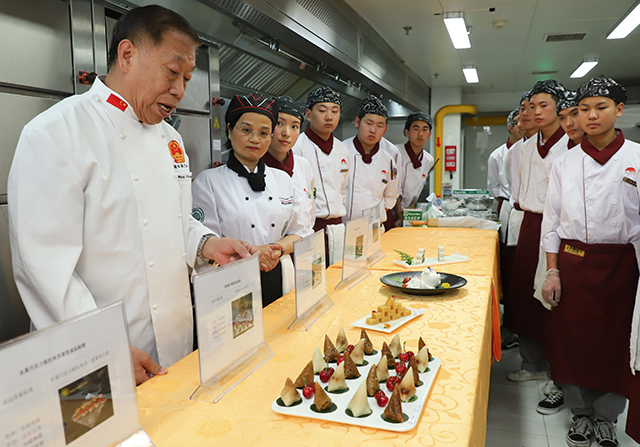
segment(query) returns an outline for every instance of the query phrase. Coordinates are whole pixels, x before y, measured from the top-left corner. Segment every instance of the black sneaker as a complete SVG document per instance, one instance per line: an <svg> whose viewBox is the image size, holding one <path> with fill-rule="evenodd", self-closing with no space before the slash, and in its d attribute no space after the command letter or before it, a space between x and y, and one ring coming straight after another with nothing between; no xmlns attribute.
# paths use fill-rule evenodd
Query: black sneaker
<svg viewBox="0 0 640 447"><path fill-rule="evenodd" d="M502 350L506 350L514 348L519 346L519 343L518 336L514 334L512 334L512 336L502 342L501 347Z"/></svg>
<svg viewBox="0 0 640 447"><path fill-rule="evenodd" d="M594 432L596 441L598 446L603 447L617 447L619 444L617 440L616 433L616 425L611 422L602 420L594 419L593 423L594 425Z"/></svg>
<svg viewBox="0 0 640 447"><path fill-rule="evenodd" d="M569 447L588 447L590 444L590 438L593 431L593 424L591 420L588 416L580 415L574 417L566 437L566 440Z"/></svg>
<svg viewBox="0 0 640 447"><path fill-rule="evenodd" d="M548 415L557 413L561 408L564 404L563 392L560 388L557 391L553 392L543 400L539 402L536 409L538 413Z"/></svg>

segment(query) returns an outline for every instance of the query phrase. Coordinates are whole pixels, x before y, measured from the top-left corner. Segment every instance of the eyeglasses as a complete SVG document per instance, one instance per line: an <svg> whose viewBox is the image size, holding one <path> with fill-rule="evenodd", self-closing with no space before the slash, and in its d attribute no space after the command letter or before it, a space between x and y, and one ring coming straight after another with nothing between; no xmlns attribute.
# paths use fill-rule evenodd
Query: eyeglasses
<svg viewBox="0 0 640 447"><path fill-rule="evenodd" d="M264 130L259 130L257 131L248 126L244 126L240 127L236 126L235 128L239 131L242 136L247 137L257 134L258 137L263 140L267 140L271 139L273 134L271 132Z"/></svg>

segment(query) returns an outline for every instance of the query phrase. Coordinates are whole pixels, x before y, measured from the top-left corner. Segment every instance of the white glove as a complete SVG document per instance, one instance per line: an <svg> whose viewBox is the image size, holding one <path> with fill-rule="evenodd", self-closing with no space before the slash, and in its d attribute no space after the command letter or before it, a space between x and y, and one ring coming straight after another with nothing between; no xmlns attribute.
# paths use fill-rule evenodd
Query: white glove
<svg viewBox="0 0 640 447"><path fill-rule="evenodd" d="M560 281L559 270L553 268L546 271L545 279L542 286L542 295L545 301L551 305L552 307L556 307L559 303L561 294L561 285Z"/></svg>

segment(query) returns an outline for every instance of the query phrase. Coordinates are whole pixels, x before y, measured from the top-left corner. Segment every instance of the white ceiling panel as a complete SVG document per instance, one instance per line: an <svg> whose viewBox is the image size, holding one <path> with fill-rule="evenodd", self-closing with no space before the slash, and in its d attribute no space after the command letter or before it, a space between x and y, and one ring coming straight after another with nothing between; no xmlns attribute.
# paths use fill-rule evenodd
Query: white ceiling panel
<svg viewBox="0 0 640 447"><path fill-rule="evenodd" d="M607 41L606 35L639 0L362 0L346 0L380 35L418 76L432 88L460 86L465 94L498 94L518 100L522 92L531 88L537 80L554 78L571 88L576 88L589 77L604 75L616 78L630 86L640 86L640 60L637 55L640 47L640 28L623 40ZM454 50L442 19L442 12L464 12L466 24L471 27L470 39L472 48L464 50ZM583 80L571 80L570 75L586 58L597 58L600 64ZM544 42L545 34L587 33L582 41ZM476 65L480 79L479 84L467 85L462 74L462 65ZM491 24L497 20L506 20L506 26L498 30ZM538 75L531 73L558 71L554 74ZM404 29L407 25L412 27L407 36ZM640 102L640 98L631 98L636 102Z"/></svg>

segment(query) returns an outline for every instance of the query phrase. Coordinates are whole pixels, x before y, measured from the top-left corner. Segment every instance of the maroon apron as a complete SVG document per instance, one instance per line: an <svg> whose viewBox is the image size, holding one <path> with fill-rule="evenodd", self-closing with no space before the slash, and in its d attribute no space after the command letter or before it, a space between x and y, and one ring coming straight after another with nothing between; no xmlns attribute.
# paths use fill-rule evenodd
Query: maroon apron
<svg viewBox="0 0 640 447"><path fill-rule="evenodd" d="M630 354L629 349L631 323L639 274L634 249L631 244L587 244L573 240L563 240L559 252L558 266L561 280L561 295L559 305L549 312L545 320L545 338L543 342L543 356L550 362L552 378L557 381L603 392L614 392L628 396L632 387L632 377L629 365ZM634 384L638 386L637 377Z"/></svg>
<svg viewBox="0 0 640 447"><path fill-rule="evenodd" d="M508 299L508 310L505 314L504 325L514 333L534 340L542 342L544 313L548 312L543 306L540 301L534 298L534 279L538 261L542 215L526 211L521 226L512 269L510 291Z"/></svg>

